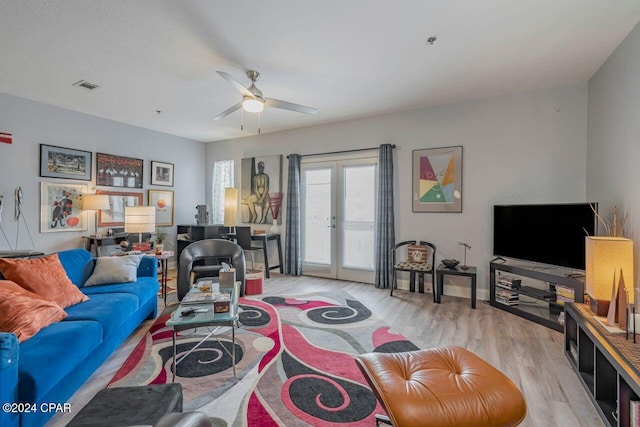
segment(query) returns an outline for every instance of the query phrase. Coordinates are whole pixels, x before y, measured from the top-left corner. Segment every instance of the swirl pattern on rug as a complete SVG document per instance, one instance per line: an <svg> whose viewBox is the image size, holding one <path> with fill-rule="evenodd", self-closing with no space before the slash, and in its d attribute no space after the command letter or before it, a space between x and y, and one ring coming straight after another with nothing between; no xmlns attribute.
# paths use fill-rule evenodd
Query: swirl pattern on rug
<svg viewBox="0 0 640 427"><path fill-rule="evenodd" d="M375 426L374 414L384 412L353 360L358 354L375 351L390 352L417 350L416 346L401 335L392 333L386 325L361 303L345 292L318 293L294 297L265 296L241 298L240 329L236 329L236 362L237 376L233 378L231 358L222 346L231 349L230 335L208 340L178 365L175 379L183 385L185 410L200 410L216 420L216 425L286 426L303 425L328 426ZM165 312L160 316L110 383L109 387L163 383L172 380L172 331L166 324L171 312ZM178 353L185 354L200 338L181 334L177 341Z"/></svg>

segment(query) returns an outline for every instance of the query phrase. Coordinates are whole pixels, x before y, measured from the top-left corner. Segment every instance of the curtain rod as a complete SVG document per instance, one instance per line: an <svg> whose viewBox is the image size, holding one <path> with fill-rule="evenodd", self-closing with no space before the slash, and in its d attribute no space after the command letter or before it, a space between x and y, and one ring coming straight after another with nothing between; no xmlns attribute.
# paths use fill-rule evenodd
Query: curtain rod
<svg viewBox="0 0 640 427"><path fill-rule="evenodd" d="M340 154L345 153L364 151L368 151L377 149L380 147L373 147L371 148L366 148L347 150L329 152L319 153L300 155L302 157L306 157L324 155ZM391 144L392 149L396 149L396 144ZM289 159L289 155L287 155L287 159Z"/></svg>

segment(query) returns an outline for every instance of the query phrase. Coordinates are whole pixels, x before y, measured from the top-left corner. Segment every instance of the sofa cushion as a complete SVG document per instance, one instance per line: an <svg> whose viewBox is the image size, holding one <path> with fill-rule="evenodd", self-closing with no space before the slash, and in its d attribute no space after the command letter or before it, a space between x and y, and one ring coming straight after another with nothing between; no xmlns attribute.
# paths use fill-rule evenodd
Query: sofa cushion
<svg viewBox="0 0 640 427"><path fill-rule="evenodd" d="M138 277L136 282L119 284L90 286L82 288L83 292L92 298L97 294L124 293L133 294L138 296L140 305L152 298L155 298L159 289L157 278L149 277Z"/></svg>
<svg viewBox="0 0 640 427"><path fill-rule="evenodd" d="M87 287L91 286L107 284L114 284L135 282L137 275L137 270L143 255L128 255L124 256L101 257L97 258L95 267L92 274L83 285Z"/></svg>
<svg viewBox="0 0 640 427"><path fill-rule="evenodd" d="M106 294L95 294L87 301L73 306L66 309L68 315L64 322L70 322L80 320L92 320L100 323L103 328L103 335L100 336L101 340L107 339L120 325L131 317L133 313L137 311L140 306L139 300L137 296L129 293L110 293Z"/></svg>
<svg viewBox="0 0 640 427"><path fill-rule="evenodd" d="M68 316L61 307L54 302L43 299L39 297L35 294L26 290L14 282L4 280L0 280L0 331L14 333L18 338L20 342L26 341L37 333L43 328Z"/></svg>
<svg viewBox="0 0 640 427"><path fill-rule="evenodd" d="M87 279L91 274L94 268L95 261L90 252L84 249L73 249L69 250L58 252L59 259L68 276L72 283L79 287L82 287Z"/></svg>
<svg viewBox="0 0 640 427"><path fill-rule="evenodd" d="M43 396L79 365L102 342L103 330L102 325L94 321L68 321L64 320L51 325L43 329L31 339L20 344L19 365L19 384L20 402L33 402Z"/></svg>
<svg viewBox="0 0 640 427"><path fill-rule="evenodd" d="M88 299L70 280L67 276L66 272L59 260L58 254L54 254L45 257L29 259L12 259L0 258L0 270L5 278L14 282L45 299L56 302L63 308L68 307Z"/></svg>

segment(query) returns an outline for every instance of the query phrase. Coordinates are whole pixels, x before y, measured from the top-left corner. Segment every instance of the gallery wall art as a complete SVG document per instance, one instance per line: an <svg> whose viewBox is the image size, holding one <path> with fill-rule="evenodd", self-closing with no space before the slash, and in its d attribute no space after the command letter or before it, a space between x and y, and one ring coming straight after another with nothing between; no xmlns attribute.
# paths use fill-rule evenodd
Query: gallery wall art
<svg viewBox="0 0 640 427"><path fill-rule="evenodd" d="M82 180L90 181L92 177L92 153L88 151L79 150L48 145L40 144L40 176L43 177Z"/></svg>
<svg viewBox="0 0 640 427"><path fill-rule="evenodd" d="M268 194L282 192L282 155L274 155L270 156L259 156L241 159L241 188L240 195L241 201L240 206L241 222L246 223L265 224L273 222Z"/></svg>
<svg viewBox="0 0 640 427"><path fill-rule="evenodd" d="M151 185L166 186L172 187L174 180L174 165L170 163L155 161L151 161L151 177L150 181Z"/></svg>
<svg viewBox="0 0 640 427"><path fill-rule="evenodd" d="M148 199L148 206L154 206L156 209L156 226L169 226L173 225L174 203L174 192L170 190L149 190Z"/></svg>
<svg viewBox="0 0 640 427"><path fill-rule="evenodd" d="M458 213L462 212L462 146L455 146L451 147L433 148L413 151L413 183L412 206L413 212L449 212Z"/></svg>
<svg viewBox="0 0 640 427"><path fill-rule="evenodd" d="M72 184L41 182L41 202L40 231L43 233L51 232L82 231L87 230L85 215L81 208L82 204L82 195L87 194L88 184Z"/></svg>
<svg viewBox="0 0 640 427"><path fill-rule="evenodd" d="M136 188L140 189L143 188L143 160L139 159L100 153L96 153L96 167L97 171L96 178L96 185L101 186Z"/></svg>
<svg viewBox="0 0 640 427"><path fill-rule="evenodd" d="M143 193L129 192L106 191L98 190L96 194L108 195L110 208L111 209L98 211L98 227L124 227L124 217L125 207L132 206L143 206Z"/></svg>

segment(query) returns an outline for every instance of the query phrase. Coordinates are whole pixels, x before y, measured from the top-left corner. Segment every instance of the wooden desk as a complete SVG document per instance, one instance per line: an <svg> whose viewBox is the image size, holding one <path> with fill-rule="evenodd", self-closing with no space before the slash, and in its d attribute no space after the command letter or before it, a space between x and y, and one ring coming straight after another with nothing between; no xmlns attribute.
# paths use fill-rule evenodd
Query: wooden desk
<svg viewBox="0 0 640 427"><path fill-rule="evenodd" d="M474 310L476 307L476 278L477 268L469 266L468 269L464 270L458 266L451 268L447 267L441 264L436 268L437 280L436 302L440 304L443 291L444 275L453 275L467 277L471 278L471 306Z"/></svg>
<svg viewBox="0 0 640 427"><path fill-rule="evenodd" d="M89 236L83 236L83 239L85 239L85 249L94 254L93 249L95 246L95 255L96 257L100 256L100 247L108 245L118 245L121 241L127 240L128 234L126 233L118 233L113 236L109 237L105 236L97 236L93 235Z"/></svg>
<svg viewBox="0 0 640 427"><path fill-rule="evenodd" d="M274 269L279 268L280 273L283 273L283 261L281 243L281 234L251 234L251 241L258 241L262 242L262 248L264 257L265 269L265 274L266 278L270 278L270 270ZM268 244L269 241L276 241L277 245L278 255L278 260L279 260L277 265L270 265L269 261Z"/></svg>

